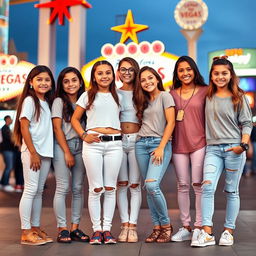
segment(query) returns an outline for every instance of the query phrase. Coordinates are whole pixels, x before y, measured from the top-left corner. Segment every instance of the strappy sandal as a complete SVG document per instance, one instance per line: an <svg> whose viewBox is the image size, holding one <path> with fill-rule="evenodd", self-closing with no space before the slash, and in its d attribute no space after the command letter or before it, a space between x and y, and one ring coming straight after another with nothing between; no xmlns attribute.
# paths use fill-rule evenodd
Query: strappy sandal
<svg viewBox="0 0 256 256"><path fill-rule="evenodd" d="M40 237L39 236L37 232L32 231L32 232L27 233L29 234L23 235L21 237L21 244L26 245L43 245L47 243L47 242Z"/></svg>
<svg viewBox="0 0 256 256"><path fill-rule="evenodd" d="M70 236L71 240L81 242L88 242L90 241L90 237L88 235L84 234L84 232L79 229L77 229L73 230L71 233L70 231Z"/></svg>
<svg viewBox="0 0 256 256"><path fill-rule="evenodd" d="M161 228L161 230L160 234L156 240L157 243L167 243L171 241L172 234L173 230L172 226L164 228Z"/></svg>
<svg viewBox="0 0 256 256"><path fill-rule="evenodd" d="M145 240L146 243L152 243L157 241L157 239L159 236L161 232L161 229L153 229L153 231Z"/></svg>
<svg viewBox="0 0 256 256"><path fill-rule="evenodd" d="M60 231L57 238L57 242L62 243L71 243L71 240L67 240L67 238L70 238L70 234L68 230L64 230Z"/></svg>
<svg viewBox="0 0 256 256"><path fill-rule="evenodd" d="M53 241L53 239L49 236L48 235L44 230L38 229L39 230L35 231L38 235L39 237L46 241L46 243L52 243Z"/></svg>

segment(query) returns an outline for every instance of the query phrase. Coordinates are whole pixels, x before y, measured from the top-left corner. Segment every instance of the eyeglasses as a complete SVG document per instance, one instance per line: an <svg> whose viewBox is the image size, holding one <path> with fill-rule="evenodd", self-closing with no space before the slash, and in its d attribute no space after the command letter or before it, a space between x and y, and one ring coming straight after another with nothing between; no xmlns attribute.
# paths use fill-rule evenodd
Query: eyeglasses
<svg viewBox="0 0 256 256"><path fill-rule="evenodd" d="M133 67L132 69L132 67L127 69L123 67L120 68L120 73L123 74L124 74L128 72L130 74L134 74L135 71Z"/></svg>
<svg viewBox="0 0 256 256"><path fill-rule="evenodd" d="M226 55L222 55L224 56L217 56L213 57L213 61L215 61L221 59L228 59L228 56Z"/></svg>

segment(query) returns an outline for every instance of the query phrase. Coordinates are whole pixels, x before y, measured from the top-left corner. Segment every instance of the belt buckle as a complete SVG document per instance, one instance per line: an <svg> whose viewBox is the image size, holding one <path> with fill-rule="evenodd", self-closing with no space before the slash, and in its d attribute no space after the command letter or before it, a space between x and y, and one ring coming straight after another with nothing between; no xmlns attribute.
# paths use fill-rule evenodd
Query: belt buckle
<svg viewBox="0 0 256 256"><path fill-rule="evenodd" d="M108 141L112 141L112 137L107 135L103 135L99 137L101 138L99 139L103 142L106 141L104 142Z"/></svg>

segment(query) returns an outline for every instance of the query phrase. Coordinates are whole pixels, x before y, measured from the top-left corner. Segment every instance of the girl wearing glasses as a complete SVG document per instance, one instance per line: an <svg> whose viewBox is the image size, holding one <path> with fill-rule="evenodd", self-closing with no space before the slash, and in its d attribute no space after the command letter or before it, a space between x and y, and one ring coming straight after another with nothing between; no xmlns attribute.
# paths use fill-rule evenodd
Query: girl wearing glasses
<svg viewBox="0 0 256 256"><path fill-rule="evenodd" d="M90 244L115 244L116 240L111 233L112 221L116 203L116 190L117 179L121 164L123 154L121 130L119 116L121 108L120 105L120 100L116 91L115 78L113 67L109 62L103 60L95 63L92 68L91 75L90 86L89 90L81 95L77 102L77 106L72 117L71 122L74 129L79 134L83 141L82 155L86 170L89 186L88 208L93 226L93 234L90 240ZM87 116L86 131L82 128L80 120L85 112ZM104 192L103 213L103 221L101 221L101 202L100 197Z"/></svg>
<svg viewBox="0 0 256 256"><path fill-rule="evenodd" d="M121 219L121 232L118 238L119 242L138 242L138 237L136 229L138 216L141 204L141 197L140 174L135 155L135 144L139 128L139 124L133 100L134 96L135 79L139 70L139 65L135 60L129 57L125 57L119 62L118 69L118 75L123 84L118 93L122 95L122 101L123 109L120 116L121 122L121 126L123 137L123 158L118 179L117 201ZM129 187L131 195L130 204L130 215L128 210L129 206L127 193Z"/></svg>
<svg viewBox="0 0 256 256"><path fill-rule="evenodd" d="M205 139L205 120L204 113L206 96L208 87L206 85L203 78L200 73L196 64L193 59L188 56L181 56L176 62L173 74L173 90L170 90L175 102L176 122L173 138L173 155L172 159L174 164L177 181L177 191L178 203L180 211L180 218L183 226L172 237L172 241L179 242L196 239L200 231L202 222L201 215L201 197L202 191L201 184L203 177L203 164L205 153L206 140ZM191 220L190 209L190 189L191 183L193 188L195 196L195 204L196 214L195 218L193 236L190 224Z"/></svg>
<svg viewBox="0 0 256 256"><path fill-rule="evenodd" d="M232 245L234 241L233 234L235 228L235 224L239 211L240 204L239 191L239 184L246 158L246 152L252 128L252 119L250 107L244 93L239 87L239 81L234 71L232 63L224 57L219 58L214 58L211 68L209 77L210 85L206 101L206 106L205 111L206 115L206 139L207 143L206 154L204 164L204 173L202 199L202 224L203 228L196 240L192 242L191 246L203 247L215 244L215 238L213 234L213 224L212 219L214 211L214 196L219 179L222 173L225 172L225 185L224 190L227 200L224 228L219 241L219 245L228 246Z"/></svg>

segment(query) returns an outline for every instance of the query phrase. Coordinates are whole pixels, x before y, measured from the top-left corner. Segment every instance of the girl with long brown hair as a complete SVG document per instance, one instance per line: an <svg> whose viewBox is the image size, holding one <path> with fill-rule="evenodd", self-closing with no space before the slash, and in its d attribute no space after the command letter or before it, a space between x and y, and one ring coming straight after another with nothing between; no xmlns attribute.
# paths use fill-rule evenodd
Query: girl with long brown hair
<svg viewBox="0 0 256 256"><path fill-rule="evenodd" d="M152 243L154 242L163 243L171 241L172 228L168 214L167 206L165 198L160 188L160 184L169 164L172 154L171 137L175 124L175 112L174 107L175 105L172 96L164 90L161 78L157 72L153 68L145 66L140 71L137 77L137 82L135 94L135 100L138 113L138 118L141 123L141 127L138 134L138 139L135 148L136 156L141 174L145 182L145 186L147 193L147 201L151 214L153 225L153 232L146 238L145 242Z"/></svg>
<svg viewBox="0 0 256 256"><path fill-rule="evenodd" d="M207 87L201 74L196 64L192 58L188 56L181 56L176 62L173 73L173 86L170 92L173 97L175 102L176 122L175 129L173 135L173 153L172 160L174 164L177 183L177 196L180 213L180 217L182 224L177 233L172 236L172 241L179 242L187 240L195 240L199 233L202 225L201 208L201 199L202 189L201 184L203 177L203 165L205 154L206 143L205 132L205 103L208 86ZM190 193L191 183L195 197L195 219L193 233L191 226L190 201Z"/></svg>
<svg viewBox="0 0 256 256"><path fill-rule="evenodd" d="M55 85L54 79L52 73L48 67L39 65L31 70L26 80L18 105L14 131L14 139L16 144L21 146L21 156L23 167L25 185L22 197L20 201L19 209L21 221L22 234L21 239L21 244L34 245L40 245L53 241L40 227L40 219L42 204L42 194L51 163L51 159L53 156L53 133L51 119L51 113L50 109L54 93Z"/></svg>
<svg viewBox="0 0 256 256"><path fill-rule="evenodd" d="M55 136L54 155L53 163L55 172L56 184L56 189L53 202L54 210L57 219L58 235L57 241L61 243L69 243L73 240L81 242L89 242L89 238L79 227L81 217L84 204L83 188L85 173L85 169L82 158L82 141L78 134L74 130L71 125L71 118L75 108L77 100L85 90L85 85L81 73L75 67L66 67L59 74L57 82L56 97L53 103L52 110L52 119ZM70 186L72 191L71 216L71 220L70 233L67 226L66 211L66 206L65 202ZM71 176L71 186L69 185L70 181Z"/></svg>
<svg viewBox="0 0 256 256"><path fill-rule="evenodd" d="M89 90L81 95L77 102L77 106L72 117L71 123L76 132L82 138L83 142L82 156L86 168L86 172L89 184L89 189L88 206L94 232L90 240L90 244L113 244L117 242L110 232L112 224L112 220L115 208L116 200L116 189L117 179L123 155L121 130L119 116L121 108L119 102L119 98L116 91L115 78L113 67L110 63L104 60L96 62L92 67L90 85ZM85 131L80 122L84 113L86 113L87 117L86 129ZM100 197L104 192L103 215L103 224L101 220L101 204Z"/></svg>
<svg viewBox="0 0 256 256"><path fill-rule="evenodd" d="M234 71L233 65L226 56L214 58L211 68L209 77L210 85L205 109L206 127L206 140L207 144L206 153L204 164L204 170L202 198L202 229L197 239L191 243L192 246L203 247L215 244L215 238L213 234L213 224L212 219L214 211L214 196L218 182L222 173L226 174L224 191L227 199L226 212L226 216L224 224L224 228L219 241L219 245L228 246L232 245L234 241L233 233L235 228L235 224L239 211L240 202L239 193L239 184L246 158L246 152L252 128L252 117L249 104L243 91L239 88L238 79Z"/></svg>

